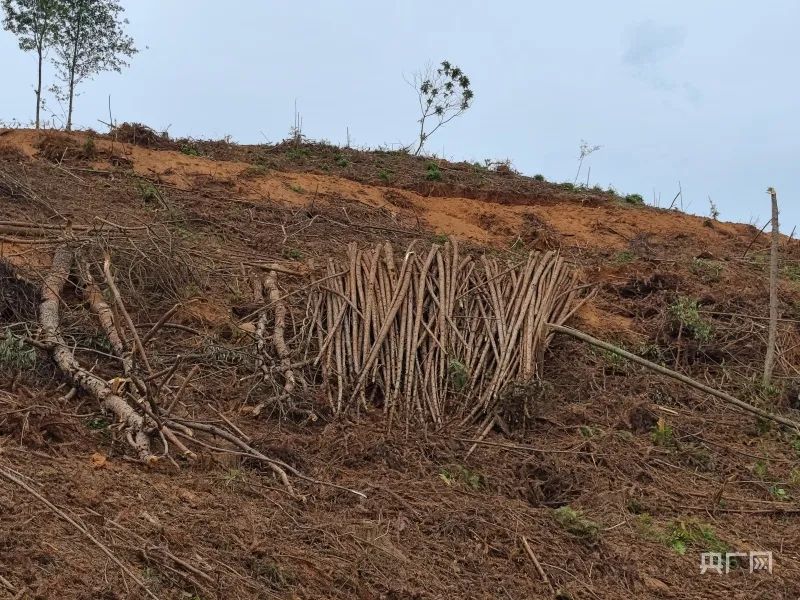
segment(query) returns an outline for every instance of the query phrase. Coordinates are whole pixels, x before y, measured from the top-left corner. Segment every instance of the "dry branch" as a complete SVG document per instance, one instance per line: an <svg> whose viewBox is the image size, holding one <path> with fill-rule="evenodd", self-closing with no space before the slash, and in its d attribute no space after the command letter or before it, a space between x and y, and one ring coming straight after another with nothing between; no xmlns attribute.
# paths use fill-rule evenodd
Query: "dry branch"
<svg viewBox="0 0 800 600"><path fill-rule="evenodd" d="M712 395L745 411L789 427L800 434L800 424L790 419L769 412L747 403L724 392L710 387L687 376L647 360L613 345L593 337L578 330L558 324L547 323L549 327L558 332L566 334L588 343L616 354L659 373L680 381L694 388Z"/></svg>

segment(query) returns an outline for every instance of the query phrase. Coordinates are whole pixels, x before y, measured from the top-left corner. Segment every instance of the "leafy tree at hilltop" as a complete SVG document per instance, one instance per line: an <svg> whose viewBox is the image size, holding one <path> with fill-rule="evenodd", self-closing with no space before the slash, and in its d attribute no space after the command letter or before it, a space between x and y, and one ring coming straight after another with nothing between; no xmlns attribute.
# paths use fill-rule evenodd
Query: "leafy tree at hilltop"
<svg viewBox="0 0 800 600"><path fill-rule="evenodd" d="M47 50L55 41L59 32L59 16L62 3L58 0L3 0L2 5L4 12L3 27L18 38L19 47L24 51L35 51L37 55L37 82L35 90L36 100L35 123L38 130L40 126L40 112L42 105L42 65Z"/></svg>
<svg viewBox="0 0 800 600"><path fill-rule="evenodd" d="M118 0L60 0L62 8L60 19L59 33L56 39L55 56L52 61L56 69L57 75L63 86L54 86L53 90L61 100L68 100L66 130L71 130L75 90L78 84L100 72L107 71L121 72L122 68L129 65L126 59L137 52L132 38L125 33L124 26L129 22L119 16L125 11Z"/></svg>
<svg viewBox="0 0 800 600"><path fill-rule="evenodd" d="M470 81L466 74L458 67L447 61L443 61L438 69L429 68L423 73L416 73L411 83L417 91L421 114L420 121L419 142L414 154L419 156L425 143L430 136L441 127L464 112L470 107L474 94L470 87Z"/></svg>

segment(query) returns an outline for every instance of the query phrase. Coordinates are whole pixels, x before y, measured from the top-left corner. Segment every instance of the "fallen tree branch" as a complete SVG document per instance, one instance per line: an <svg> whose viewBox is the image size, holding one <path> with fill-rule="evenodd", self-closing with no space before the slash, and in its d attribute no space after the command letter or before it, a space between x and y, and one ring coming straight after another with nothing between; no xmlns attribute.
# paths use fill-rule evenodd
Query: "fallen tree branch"
<svg viewBox="0 0 800 600"><path fill-rule="evenodd" d="M123 424L128 440L143 461L150 463L158 459L150 451L150 438L146 431L148 427L143 416L134 410L124 398L114 393L108 383L83 368L79 363L65 342L60 332L60 317L59 313L61 294L72 267L74 257L71 249L66 243L57 248L53 258L51 269L44 279L39 315L43 341L47 346L54 361L64 375L75 385L97 399L103 408L114 414L119 422Z"/></svg>
<svg viewBox="0 0 800 600"><path fill-rule="evenodd" d="M548 327L557 332L562 333L616 354L659 373L682 382L694 388L714 396L745 411L791 428L800 433L800 424L788 418L766 411L719 390L710 387L687 376L647 360L613 345L593 337L576 329L559 325L548 323Z"/></svg>

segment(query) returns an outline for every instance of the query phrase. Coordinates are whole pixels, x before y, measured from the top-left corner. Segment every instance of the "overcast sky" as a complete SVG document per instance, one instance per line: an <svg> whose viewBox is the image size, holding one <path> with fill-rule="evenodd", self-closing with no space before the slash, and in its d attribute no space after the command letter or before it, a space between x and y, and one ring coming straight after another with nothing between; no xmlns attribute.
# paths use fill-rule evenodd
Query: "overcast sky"
<svg viewBox="0 0 800 600"><path fill-rule="evenodd" d="M769 216L768 185L778 189L784 232L800 224L800 185L797 168L800 133L798 60L800 56L800 1L732 2L708 0L569 2L431 0L314 2L123 0L133 37L142 50L123 74L102 74L81 87L75 113L76 125L101 129L98 119L107 120L107 98L110 93L115 120L142 122L176 136L217 138L228 135L241 142L277 141L285 137L292 123L295 99L308 137L344 143L347 127L356 145L376 146L412 142L416 129L417 97L403 79L428 63L448 59L469 74L476 97L472 109L430 139L429 150L456 160L511 159L517 169L556 181L573 181L581 139L603 147L590 157L591 184L612 185L622 193L638 192L652 203L654 191L667 206L682 183L687 210L708 215L710 195L724 219L762 224ZM11 34L0 34L4 89L0 95L0 119L30 120L34 107L35 56L20 52Z"/></svg>

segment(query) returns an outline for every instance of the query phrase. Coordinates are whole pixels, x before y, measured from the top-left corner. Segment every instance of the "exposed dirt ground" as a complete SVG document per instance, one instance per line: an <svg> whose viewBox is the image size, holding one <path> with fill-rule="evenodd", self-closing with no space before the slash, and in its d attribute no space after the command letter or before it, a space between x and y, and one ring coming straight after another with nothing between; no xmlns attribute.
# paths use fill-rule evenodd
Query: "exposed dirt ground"
<svg viewBox="0 0 800 600"><path fill-rule="evenodd" d="M296 481L306 501L294 500L266 469L234 455L204 448L197 463L161 461L150 468L134 460L115 428L89 397L64 398L68 390L45 353L30 347L0 350L0 465L56 507L48 507L22 486L0 477L0 598L145 598L143 589L86 535L100 541L159 598L605 598L797 598L800 594L800 433L787 431L571 338L555 336L539 382L517 392L535 398L535 413L506 432L493 431L467 460L475 426L387 431L379 410L348 420L321 419L311 425L252 410L267 390L255 386L240 320L253 309L243 269L263 262L276 266L290 305L295 332L304 310L302 290L331 256L343 256L348 241L366 245L389 239L400 250L413 240L458 239L469 249L510 257L534 249L560 249L596 295L573 320L574 326L755 404L800 420L800 243L783 237L780 291L781 316L775 386L759 386L766 341L768 239L753 227L628 204L612 193L553 184L502 170L434 161L440 178L432 178L431 161L391 152L368 153L319 145L238 146L221 142L176 141L127 128L115 136L0 130L0 323L7 332L35 339L39 287L52 259L54 231L92 227L91 241L111 250L122 293L137 325L145 331L178 300L185 304L147 350L157 370L179 353L200 369L179 406L184 415L237 426L254 444L315 478L363 491L367 499L334 488ZM106 378L115 374L98 330L78 309L82 301L67 289L62 326L80 358ZM726 575L700 574L700 552L762 551L773 552L773 573L751 573L743 558ZM18 221L42 228L38 243L18 233Z"/></svg>

